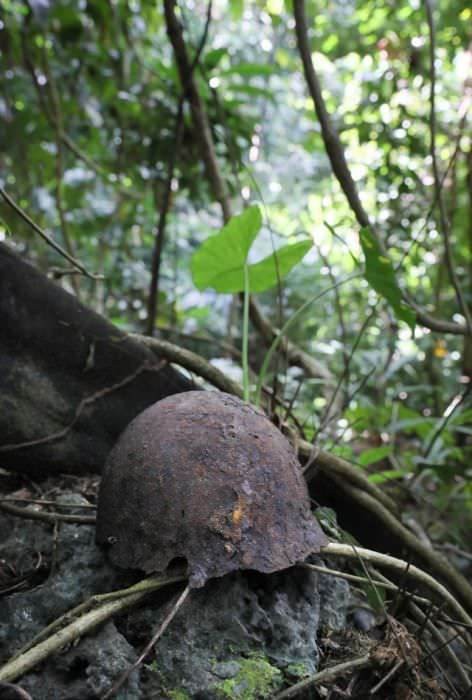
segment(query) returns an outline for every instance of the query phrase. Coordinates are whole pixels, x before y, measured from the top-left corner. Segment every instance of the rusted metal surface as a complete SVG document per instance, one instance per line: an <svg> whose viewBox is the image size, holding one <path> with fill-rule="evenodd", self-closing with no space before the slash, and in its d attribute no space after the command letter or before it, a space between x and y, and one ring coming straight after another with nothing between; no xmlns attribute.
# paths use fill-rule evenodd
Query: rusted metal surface
<svg viewBox="0 0 472 700"><path fill-rule="evenodd" d="M97 528L97 543L108 546L111 562L120 567L141 569L148 573L164 571L173 559L183 557L187 560L191 586L200 587L209 579L239 569L251 569L268 573L286 568L321 548L328 541L311 513L306 485L293 449L286 439L264 415L238 399L224 393L192 391L166 398L147 409L129 424L107 459L99 494Z"/></svg>

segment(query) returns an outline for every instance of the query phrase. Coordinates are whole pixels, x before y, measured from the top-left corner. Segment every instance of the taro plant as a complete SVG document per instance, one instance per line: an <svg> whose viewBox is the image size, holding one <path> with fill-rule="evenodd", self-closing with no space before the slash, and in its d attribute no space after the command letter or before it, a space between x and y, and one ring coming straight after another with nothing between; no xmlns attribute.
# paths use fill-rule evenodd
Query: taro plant
<svg viewBox="0 0 472 700"><path fill-rule="evenodd" d="M244 293L242 357L244 397L249 402L248 334L249 320L249 295L267 290L277 285L307 253L313 245L312 240L308 238L283 246L258 262L249 264L248 258L250 250L262 227L262 217L260 207L256 204L247 208L240 214L231 218L227 224L216 234L209 237L194 254L191 261L191 270L194 283L199 290L211 288L218 292L231 294Z"/></svg>

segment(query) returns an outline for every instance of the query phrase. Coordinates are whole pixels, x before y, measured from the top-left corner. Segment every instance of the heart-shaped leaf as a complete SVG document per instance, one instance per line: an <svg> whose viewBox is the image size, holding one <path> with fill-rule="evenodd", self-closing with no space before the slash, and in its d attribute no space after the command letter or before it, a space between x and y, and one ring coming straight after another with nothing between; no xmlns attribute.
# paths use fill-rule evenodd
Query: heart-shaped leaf
<svg viewBox="0 0 472 700"><path fill-rule="evenodd" d="M202 290L210 287L220 292L232 292L241 291L244 287L244 268L250 248L262 225L262 219L259 207L254 205L244 210L240 215L232 217L219 233L208 238L193 255L191 262L191 270L194 283L198 289ZM242 286L238 283L242 278ZM235 280L238 280L235 290Z"/></svg>
<svg viewBox="0 0 472 700"><path fill-rule="evenodd" d="M259 292L264 291L276 285L278 280L284 277L304 256L312 246L312 241L308 239L285 246L255 264L247 264L247 258L251 246L261 228L262 219L259 207L255 204L239 215L232 218L219 233L207 239L195 253L192 258L191 269L193 280L198 289L212 288L221 293L236 293L244 291L244 270L247 265L249 276L249 292Z"/></svg>

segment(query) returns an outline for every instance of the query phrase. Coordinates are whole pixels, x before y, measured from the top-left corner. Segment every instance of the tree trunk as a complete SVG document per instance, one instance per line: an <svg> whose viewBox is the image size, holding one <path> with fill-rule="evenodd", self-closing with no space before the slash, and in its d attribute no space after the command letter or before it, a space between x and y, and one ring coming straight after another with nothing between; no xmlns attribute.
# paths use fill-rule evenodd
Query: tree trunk
<svg viewBox="0 0 472 700"><path fill-rule="evenodd" d="M33 475L63 472L78 474L92 471L99 472L109 450L119 434L134 416L159 399L192 388L191 382L164 361L160 362L153 353L89 309L4 245L0 243L0 467Z"/></svg>

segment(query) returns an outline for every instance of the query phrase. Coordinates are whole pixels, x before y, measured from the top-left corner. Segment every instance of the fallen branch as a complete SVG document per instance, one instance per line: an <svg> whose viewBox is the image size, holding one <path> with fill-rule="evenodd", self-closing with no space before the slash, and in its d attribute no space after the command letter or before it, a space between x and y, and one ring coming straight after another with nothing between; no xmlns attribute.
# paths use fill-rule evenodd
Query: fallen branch
<svg viewBox="0 0 472 700"><path fill-rule="evenodd" d="M362 559L378 566L384 566L399 573L415 579L436 593L440 598L446 602L462 622L472 627L472 618L451 593L440 583L429 574L418 567L403 560L378 552L349 544L331 542L321 549L321 555L339 556L352 558L357 560Z"/></svg>
<svg viewBox="0 0 472 700"><path fill-rule="evenodd" d="M422 542L379 502L370 494L363 491L333 474L332 479L340 490L344 492L359 507L369 512L378 518L389 532L400 540L406 548L422 560L435 575L447 583L457 598L461 600L468 610L472 610L472 586L447 560Z"/></svg>
<svg viewBox="0 0 472 700"><path fill-rule="evenodd" d="M95 524L96 520L95 516L77 515L64 514L55 512L53 513L44 511L34 510L31 508L25 508L16 506L9 503L5 500L0 500L0 509L9 514L27 519L38 520L54 524L61 522L81 524Z"/></svg>
<svg viewBox="0 0 472 700"><path fill-rule="evenodd" d="M136 661L132 664L103 696L102 700L107 700L113 696L124 684L134 670L140 666L153 647L161 637L184 603L190 592L191 588L188 584L179 596L169 612L166 616L156 632L146 646Z"/></svg>
<svg viewBox="0 0 472 700"><path fill-rule="evenodd" d="M174 583L186 580L184 576L175 576L168 578L150 577L129 588L102 595L94 596L84 603L59 618L40 633L26 650L22 651L0 668L0 681L13 681L30 671L53 654L95 628L118 613L134 606L150 593ZM75 617L71 623L67 621Z"/></svg>
<svg viewBox="0 0 472 700"><path fill-rule="evenodd" d="M359 670L372 666L374 663L369 653L365 655L327 668L307 678L300 681L289 688L276 695L273 700L287 700L295 697L321 683L328 683Z"/></svg>
<svg viewBox="0 0 472 700"><path fill-rule="evenodd" d="M170 584L187 580L183 574L165 578L152 576L128 588L106 594L94 596L54 621L21 650L0 669L0 681L14 681L59 650L95 628L118 613L134 606L150 593ZM426 572L402 560L375 551L340 543L330 543L322 549L322 554L361 559L392 569L409 576L427 586L446 602L465 625L472 626L472 619L447 589ZM162 633L179 607L174 606L172 615L167 617L158 632ZM179 601L183 603L188 593L188 585ZM149 650L146 646L144 654Z"/></svg>

